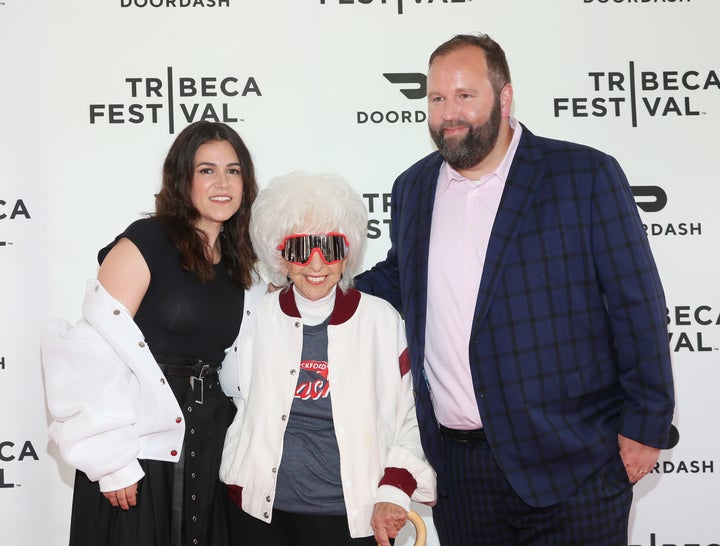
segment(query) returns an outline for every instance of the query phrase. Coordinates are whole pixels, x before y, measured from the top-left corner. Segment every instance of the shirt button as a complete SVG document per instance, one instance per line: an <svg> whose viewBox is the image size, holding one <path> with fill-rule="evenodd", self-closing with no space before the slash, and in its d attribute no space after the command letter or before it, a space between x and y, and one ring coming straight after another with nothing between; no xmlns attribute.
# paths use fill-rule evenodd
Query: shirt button
<svg viewBox="0 0 720 546"><path fill-rule="evenodd" d="M117 316L118 315L120 315L120 310L116 309L114 311L113 309L113 314Z"/></svg>
<svg viewBox="0 0 720 546"><path fill-rule="evenodd" d="M188 407L187 410L188 412L192 412L192 407Z"/></svg>
<svg viewBox="0 0 720 546"><path fill-rule="evenodd" d="M298 328L301 326L301 322L297 321L299 322L295 322L294 325L297 329Z"/></svg>
<svg viewBox="0 0 720 546"><path fill-rule="evenodd" d="M176 423L178 423L178 424L182 422L182 418L181 417L177 417L176 419Z"/></svg>
<svg viewBox="0 0 720 546"><path fill-rule="evenodd" d="M160 378L160 383L164 385L166 382L164 378Z"/></svg>
<svg viewBox="0 0 720 546"><path fill-rule="evenodd" d="M287 417L286 415L282 415L281 418L282 421L286 421Z"/></svg>
<svg viewBox="0 0 720 546"><path fill-rule="evenodd" d="M139 347L144 348L146 346L145 342L142 341L138 343Z"/></svg>
<svg viewBox="0 0 720 546"><path fill-rule="evenodd" d="M272 473L277 473L277 468L275 467L273 468L272 469Z"/></svg>
<svg viewBox="0 0 720 546"><path fill-rule="evenodd" d="M266 511L263 515L263 516L265 519L269 519L269 515Z"/></svg>
<svg viewBox="0 0 720 546"><path fill-rule="evenodd" d="M177 455L177 451L176 450L172 450L170 453L173 457Z"/></svg>
<svg viewBox="0 0 720 546"><path fill-rule="evenodd" d="M271 497L269 496L266 497L266 502L270 503L269 502L271 501Z"/></svg>
<svg viewBox="0 0 720 546"><path fill-rule="evenodd" d="M294 375L298 372L294 369L293 368L290 372L291 375Z"/></svg>

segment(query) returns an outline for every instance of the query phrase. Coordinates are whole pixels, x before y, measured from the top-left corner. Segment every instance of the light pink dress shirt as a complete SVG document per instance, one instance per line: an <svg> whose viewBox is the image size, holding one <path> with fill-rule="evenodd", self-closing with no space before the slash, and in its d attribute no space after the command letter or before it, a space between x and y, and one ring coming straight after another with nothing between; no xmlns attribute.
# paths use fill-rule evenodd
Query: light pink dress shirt
<svg viewBox="0 0 720 546"><path fill-rule="evenodd" d="M482 428L482 423L475 397L469 364L469 342L476 301L489 239L509 170L518 145L522 129L513 117L509 119L513 135L509 149L497 169L475 181L466 179L444 162L440 169L433 211L428 262L428 289L425 355L425 371L438 421L448 428L468 430Z"/></svg>

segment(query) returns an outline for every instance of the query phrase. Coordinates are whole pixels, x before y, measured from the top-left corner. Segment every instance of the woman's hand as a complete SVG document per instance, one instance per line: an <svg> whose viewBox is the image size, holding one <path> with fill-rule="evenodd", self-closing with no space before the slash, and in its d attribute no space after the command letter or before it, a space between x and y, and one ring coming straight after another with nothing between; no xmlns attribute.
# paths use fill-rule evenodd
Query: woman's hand
<svg viewBox="0 0 720 546"><path fill-rule="evenodd" d="M137 482L127 487L114 491L103 492L103 494L110 502L115 507L119 507L124 510L128 510L132 506L136 506L137 502Z"/></svg>
<svg viewBox="0 0 720 546"><path fill-rule="evenodd" d="M385 502L381 502L374 505L371 521L371 525L373 529L375 538L380 546L390 546L389 539L396 538L400 530L403 528L407 521L408 512L400 506L392 503Z"/></svg>

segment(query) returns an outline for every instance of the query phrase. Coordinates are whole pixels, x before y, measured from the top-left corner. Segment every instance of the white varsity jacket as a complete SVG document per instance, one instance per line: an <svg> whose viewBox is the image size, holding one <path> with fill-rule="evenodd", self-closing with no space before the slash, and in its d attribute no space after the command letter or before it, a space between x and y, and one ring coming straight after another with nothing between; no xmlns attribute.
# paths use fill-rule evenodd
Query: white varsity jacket
<svg viewBox="0 0 720 546"><path fill-rule="evenodd" d="M392 307L381 299L351 289L344 293L338 289L333 312L328 328L328 349L329 379L334 426L339 448L343 489L350 533L353 538L373 535L370 521L373 507L376 502L391 502L409 509L410 499L401 488L393 487L393 478L406 476L416 483L411 499L420 502L433 502L436 498L435 473L425 459L421 446L415 411L402 319ZM239 368L236 402L238 412L227 433L220 473L222 482L242 487L242 509L265 522L271 522L278 466L281 462L284 434L295 391L300 363L303 337L302 320L296 306L292 288L265 295L260 305L253 335L239 348L228 353L223 368Z"/></svg>

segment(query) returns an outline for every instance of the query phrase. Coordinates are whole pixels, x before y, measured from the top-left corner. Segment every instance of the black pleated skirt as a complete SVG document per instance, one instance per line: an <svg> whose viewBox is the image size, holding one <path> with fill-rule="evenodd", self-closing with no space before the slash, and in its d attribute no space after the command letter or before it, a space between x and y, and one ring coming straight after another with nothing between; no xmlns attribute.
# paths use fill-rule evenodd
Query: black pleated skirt
<svg viewBox="0 0 720 546"><path fill-rule="evenodd" d="M219 481L218 474L225 433L235 414L235 405L223 394L216 375L204 379L201 405L198 389L192 391L188 377L167 376L182 409L187 427L180 462L172 463L150 460L139 460L146 475L140 480L137 506L126 511L112 506L99 490L98 483L90 481L83 472L77 471L74 488L69 546L228 546L239 543L235 528L239 508L230 499L225 486Z"/></svg>

